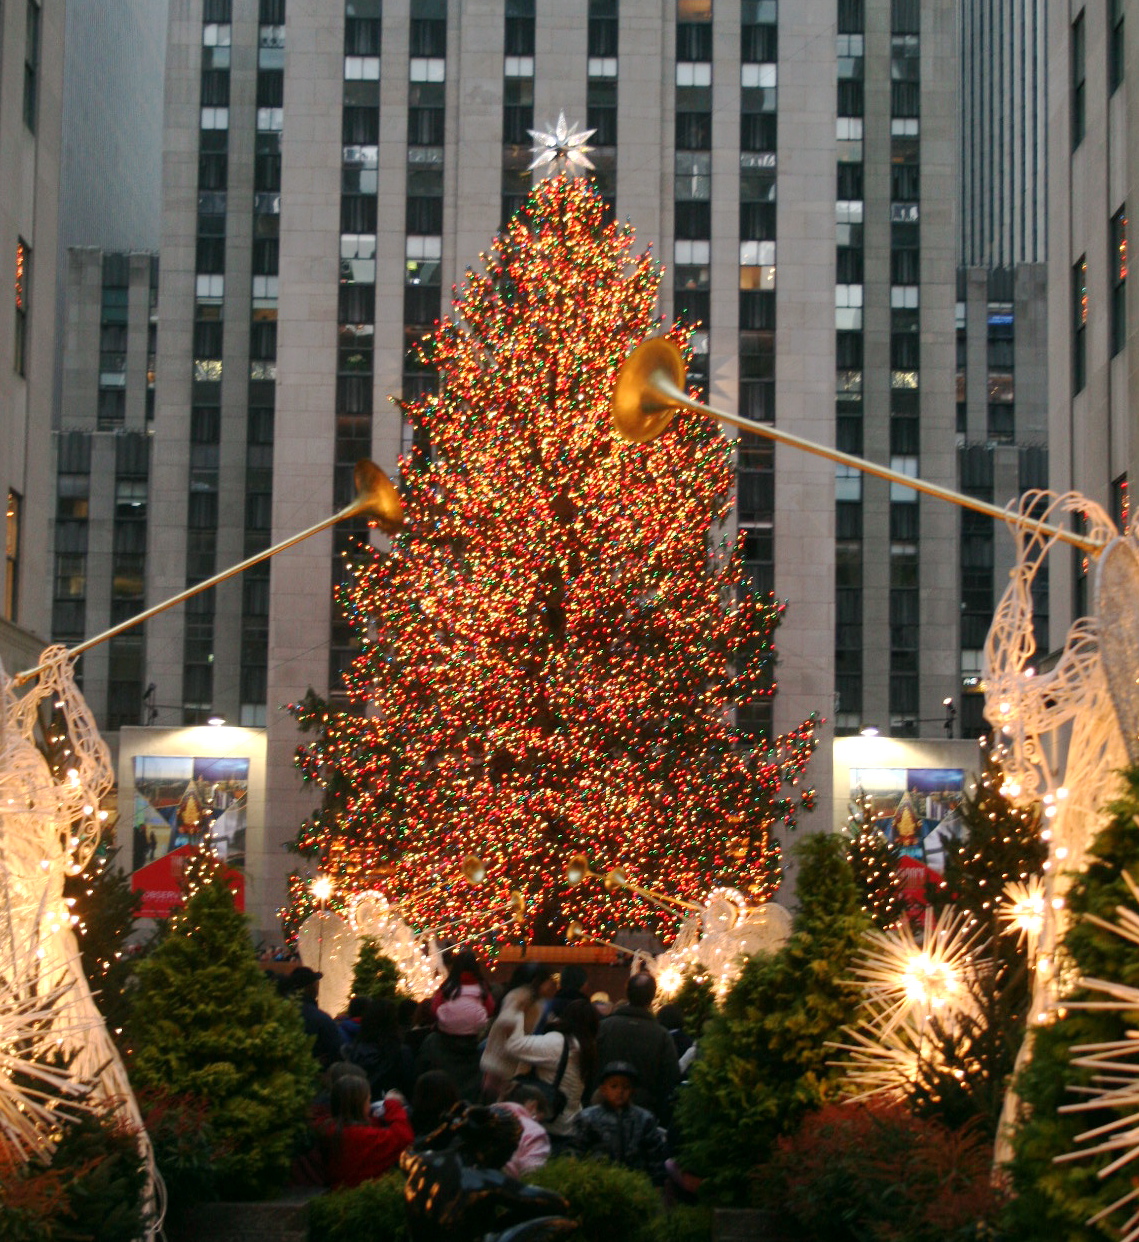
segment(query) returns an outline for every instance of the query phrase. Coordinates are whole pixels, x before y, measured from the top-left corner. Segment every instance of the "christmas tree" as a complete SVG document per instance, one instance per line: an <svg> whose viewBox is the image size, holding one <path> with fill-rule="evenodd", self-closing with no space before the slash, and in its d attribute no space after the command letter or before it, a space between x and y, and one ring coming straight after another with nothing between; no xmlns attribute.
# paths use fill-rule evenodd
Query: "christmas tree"
<svg viewBox="0 0 1139 1242"><path fill-rule="evenodd" d="M861 905L878 928L884 931L900 922L907 912L897 869L900 853L896 846L885 838L874 819L872 797L859 789L851 799L850 815L847 826L848 856L855 883L861 895Z"/></svg>
<svg viewBox="0 0 1139 1242"><path fill-rule="evenodd" d="M1081 1009L1065 1007L1071 1001L1102 1002L1105 996L1076 986L1079 979L1096 979L1133 986L1139 977L1139 947L1086 916L1112 923L1121 907L1134 908L1135 903L1121 874L1125 871L1139 879L1139 767L1123 771L1121 796L1106 808L1107 822L1091 844L1084 869L1074 876L1066 898L1069 918L1061 949L1064 989L1055 1021L1034 1029L1032 1059L1017 1078L1016 1087L1021 1103L1020 1121L1012 1137L1014 1156L1008 1168L1013 1195L1001 1235L1013 1242L1060 1237L1076 1242L1120 1237L1119 1225L1135 1205L1090 1225L1087 1221L1134 1189L1133 1162L1104 1178L1097 1175L1112 1157L1103 1155L1057 1165L1055 1158L1096 1144L1076 1142L1077 1134L1113 1121L1117 1130L1121 1118L1133 1110L1121 1094L1120 1109L1062 1115L1058 1108L1087 1098L1094 1071L1071 1065L1075 1048L1111 1041L1126 1041L1136 1015L1103 1008Z"/></svg>
<svg viewBox="0 0 1139 1242"><path fill-rule="evenodd" d="M1049 850L1043 836L1039 805L1019 807L1002 793L1005 782L1000 762L1000 751L982 740L982 770L972 791L966 794L958 809L959 823L955 833L943 835L944 859L942 882L928 894L932 905L939 911L946 903L969 911L984 928L987 939L996 941L1001 931L1002 894L1009 883L1026 881L1041 874ZM1003 956L1007 962L1015 957L1015 942L1007 939L1008 951Z"/></svg>
<svg viewBox="0 0 1139 1242"><path fill-rule="evenodd" d="M80 874L68 877L64 886L65 900L78 920L76 930L83 970L112 1037L116 1039L121 1032L129 1006L127 991L137 960L127 948L127 940L133 931L141 906L142 894L131 889L130 876L114 867L116 850L105 851L96 851Z"/></svg>
<svg viewBox="0 0 1139 1242"><path fill-rule="evenodd" d="M730 883L761 901L779 882L779 853L770 830L812 795L794 790L815 743L813 719L784 739L756 739L732 725L733 712L773 695L774 632L783 607L749 590L738 545L715 540L731 504L730 447L707 418L683 413L656 443L634 447L614 439L608 410L615 377L626 352L653 332L659 270L647 254L634 255L632 228L606 223L605 204L591 184L563 176L541 182L457 296L454 313L418 349L441 376L440 392L405 408L423 450L404 463L402 491L408 523L387 554L363 549L348 567L341 596L361 647L346 682L354 710L338 714L311 700L294 708L299 722L318 736L299 753L301 772L333 795L300 833L297 848L335 878L340 899L378 882L418 927L448 925L456 938L500 925L509 890L525 895L531 934L556 934L577 917L591 930L659 921L660 910L627 891L608 893L595 884L569 889L562 876L570 856L585 852L595 873L621 866L633 882L697 901L716 883ZM465 856L483 860L487 879L477 889L455 878ZM305 901L299 876L293 899Z"/></svg>
<svg viewBox="0 0 1139 1242"><path fill-rule="evenodd" d="M190 872L186 904L172 917L167 935L138 968L127 1031L132 1049L127 1065L133 1087L205 1104L205 1121L215 1143L211 1171L214 1191L224 1197L255 1197L284 1184L296 1140L315 1089L317 1067L298 1007L280 995L258 966L244 916L237 911L222 868L206 854ZM163 1169L159 1150L160 1170L176 1183L184 1179L181 1168Z"/></svg>

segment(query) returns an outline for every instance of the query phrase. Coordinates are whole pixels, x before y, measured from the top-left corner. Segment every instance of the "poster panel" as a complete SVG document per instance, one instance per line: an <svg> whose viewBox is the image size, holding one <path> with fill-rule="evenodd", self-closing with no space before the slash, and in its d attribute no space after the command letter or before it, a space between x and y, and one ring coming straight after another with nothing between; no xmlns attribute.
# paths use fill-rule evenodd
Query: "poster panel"
<svg viewBox="0 0 1139 1242"><path fill-rule="evenodd" d="M912 909L924 905L925 884L940 881L944 866L944 840L961 834L960 805L964 790L964 769L955 768L853 768L849 771L851 799L860 792L870 798L873 821L886 839L898 846L901 856L900 869L907 900Z"/></svg>
<svg viewBox="0 0 1139 1242"><path fill-rule="evenodd" d="M135 755L133 762L134 796L132 850L132 888L144 892L142 917L165 917L169 912L173 883L180 859L196 848L209 844L232 871L244 868L250 760L246 757L223 756Z"/></svg>

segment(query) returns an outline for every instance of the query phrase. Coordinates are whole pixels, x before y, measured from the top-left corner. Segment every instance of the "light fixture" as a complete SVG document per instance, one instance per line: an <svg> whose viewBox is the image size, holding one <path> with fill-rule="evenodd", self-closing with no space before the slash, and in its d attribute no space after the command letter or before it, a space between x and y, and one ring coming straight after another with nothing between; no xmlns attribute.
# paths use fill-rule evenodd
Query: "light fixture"
<svg viewBox="0 0 1139 1242"><path fill-rule="evenodd" d="M214 715L209 717L207 723L209 726L218 727L222 726L226 724L225 718L219 715Z"/></svg>
<svg viewBox="0 0 1139 1242"><path fill-rule="evenodd" d="M863 726L860 730L860 735L866 738L870 738L879 736L879 730L877 726L869 724Z"/></svg>

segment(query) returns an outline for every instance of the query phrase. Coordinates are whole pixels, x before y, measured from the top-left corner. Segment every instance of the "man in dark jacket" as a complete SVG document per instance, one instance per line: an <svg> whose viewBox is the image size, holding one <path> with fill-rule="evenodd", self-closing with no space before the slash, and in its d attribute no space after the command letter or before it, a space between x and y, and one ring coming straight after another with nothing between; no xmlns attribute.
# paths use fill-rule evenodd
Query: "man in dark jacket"
<svg viewBox="0 0 1139 1242"><path fill-rule="evenodd" d="M600 1102L579 1112L575 1118L571 1145L574 1152L584 1156L598 1155L630 1168L646 1173L656 1185L661 1185L665 1177L666 1146L663 1133L651 1111L631 1103L638 1072L632 1064L617 1061L606 1064L602 1070L598 1092Z"/></svg>
<svg viewBox="0 0 1139 1242"><path fill-rule="evenodd" d="M656 981L650 974L641 973L631 977L627 986L628 1003L601 1021L598 1036L598 1057L601 1064L617 1061L632 1064L637 1075L633 1099L638 1106L649 1109L663 1125L667 1125L671 1114L672 1096L681 1079L676 1049L670 1034L657 1020L650 1007L656 992Z"/></svg>
<svg viewBox="0 0 1139 1242"><path fill-rule="evenodd" d="M295 968L287 978L288 991L300 998L302 1017L306 1034L316 1037L313 1052L322 1069L326 1069L334 1062L340 1060L343 1043L340 1031L334 1019L319 1007L317 1000L319 984L323 974L301 964Z"/></svg>

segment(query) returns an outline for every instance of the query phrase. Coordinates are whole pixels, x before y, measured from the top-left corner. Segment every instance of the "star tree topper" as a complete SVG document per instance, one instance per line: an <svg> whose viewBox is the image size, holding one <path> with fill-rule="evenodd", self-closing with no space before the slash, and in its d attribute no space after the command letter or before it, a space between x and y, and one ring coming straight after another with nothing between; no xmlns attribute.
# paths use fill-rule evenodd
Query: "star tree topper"
<svg viewBox="0 0 1139 1242"><path fill-rule="evenodd" d="M595 169L587 154L594 148L587 145L587 140L597 131L593 129L579 131L576 125L568 125L563 112L559 112L557 124L552 131L528 130L534 141L532 147L533 158L528 171L553 165L553 171L560 171L568 165L578 168Z"/></svg>

